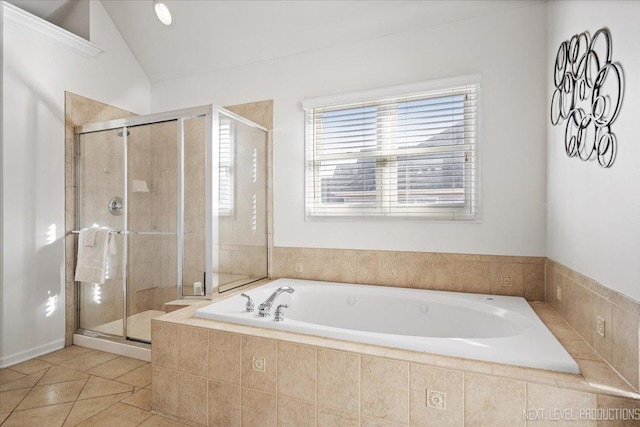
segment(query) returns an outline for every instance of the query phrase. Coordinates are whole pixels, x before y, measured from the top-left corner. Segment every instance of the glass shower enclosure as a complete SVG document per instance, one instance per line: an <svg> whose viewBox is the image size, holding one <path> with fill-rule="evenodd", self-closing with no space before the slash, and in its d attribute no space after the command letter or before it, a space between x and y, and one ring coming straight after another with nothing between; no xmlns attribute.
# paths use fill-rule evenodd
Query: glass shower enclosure
<svg viewBox="0 0 640 427"><path fill-rule="evenodd" d="M104 283L77 282L77 333L120 341L150 342L151 319L165 313L165 303L182 298L204 298L267 277L267 130L218 106L200 107L84 125L76 128L77 159L76 230L94 227L109 228L111 242L106 261L106 278Z"/></svg>

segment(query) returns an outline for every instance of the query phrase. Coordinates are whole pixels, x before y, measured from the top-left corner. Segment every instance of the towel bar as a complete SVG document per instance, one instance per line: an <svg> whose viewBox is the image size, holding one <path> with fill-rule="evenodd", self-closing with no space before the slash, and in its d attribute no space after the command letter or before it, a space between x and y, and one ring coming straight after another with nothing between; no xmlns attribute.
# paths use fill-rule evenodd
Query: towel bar
<svg viewBox="0 0 640 427"><path fill-rule="evenodd" d="M118 234L122 235L133 234L139 234L138 232L132 231L110 231L110 234ZM80 230L72 230L71 233L76 234L80 234Z"/></svg>
<svg viewBox="0 0 640 427"><path fill-rule="evenodd" d="M157 232L135 231L119 231L121 230L116 231L112 230L109 234L126 235L176 235L176 233L174 232ZM73 230L69 233L76 234L80 234L80 230Z"/></svg>

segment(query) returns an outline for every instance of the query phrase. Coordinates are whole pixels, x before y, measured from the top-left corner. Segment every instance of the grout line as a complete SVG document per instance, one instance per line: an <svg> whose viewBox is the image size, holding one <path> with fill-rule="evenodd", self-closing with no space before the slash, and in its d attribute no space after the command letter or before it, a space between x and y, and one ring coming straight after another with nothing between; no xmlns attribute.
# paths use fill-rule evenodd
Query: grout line
<svg viewBox="0 0 640 427"><path fill-rule="evenodd" d="M314 411L315 413L315 426L317 427L319 422L319 413L318 390L318 349L316 346L314 349L314 358L315 356L314 364L315 392L314 401L315 407Z"/></svg>
<svg viewBox="0 0 640 427"><path fill-rule="evenodd" d="M206 330L206 355L205 362L206 366L205 373L205 385L206 389L205 392L206 398L205 405L206 413L205 417L206 421L206 425L209 426L210 425L209 414L210 413L209 408L210 397L209 394L209 388L210 390L209 384L210 380L209 375L209 366L210 356L209 352L211 347L210 334L209 330Z"/></svg>
<svg viewBox="0 0 640 427"><path fill-rule="evenodd" d="M6 420L8 420L13 413L16 412L16 409L22 402L30 393L32 391L33 387L32 386L29 390L22 398L14 407L9 413L7 416ZM3 423L4 425L4 422Z"/></svg>
<svg viewBox="0 0 640 427"><path fill-rule="evenodd" d="M411 366L411 362L407 362L408 371L407 374L407 424L410 425L411 419Z"/></svg>
<svg viewBox="0 0 640 427"><path fill-rule="evenodd" d="M358 409L359 423L361 426L363 421L362 419L363 415L362 414L362 355L358 353L358 362L359 388L358 405Z"/></svg>
<svg viewBox="0 0 640 427"><path fill-rule="evenodd" d="M12 367L8 367L4 368L0 368L0 370L8 370L16 373L21 374L24 376L26 376L27 375L23 373L11 368ZM49 368L44 368L47 369ZM14 381L9 381L12 382Z"/></svg>
<svg viewBox="0 0 640 427"><path fill-rule="evenodd" d="M242 373L243 367L243 363L244 347L243 345L245 340L245 336L241 334L237 334L240 338L240 356L239 360L240 366L240 379L239 383L240 403L240 424L242 424L243 406L243 377Z"/></svg>
<svg viewBox="0 0 640 427"><path fill-rule="evenodd" d="M79 399L79 398L86 387L88 383L91 378L91 376L85 380L85 383L80 391L80 392L76 398L76 401L80 400Z"/></svg>
<svg viewBox="0 0 640 427"><path fill-rule="evenodd" d="M177 351L178 355L178 366L175 371L177 374L177 395L178 395L176 419L181 421L180 412L181 390L181 383L182 375L180 359L181 359L180 355L181 345L181 332L182 328L181 325L177 327L178 347Z"/></svg>
<svg viewBox="0 0 640 427"><path fill-rule="evenodd" d="M78 395L73 403L72 407L71 408L65 417L64 422L63 420L62 426L66 422L69 416L75 407L76 403L77 403L79 398L83 391L85 389L88 382L91 377L90 377L85 380L85 383L82 388L78 394Z"/></svg>
<svg viewBox="0 0 640 427"><path fill-rule="evenodd" d="M462 395L463 393L462 400L462 425L466 425L466 422L465 417L467 401L466 396L466 379L467 373L463 371L462 374Z"/></svg>
<svg viewBox="0 0 640 427"><path fill-rule="evenodd" d="M279 404L278 381L279 360L280 348L280 342L279 340L275 340L276 344L276 350L275 363L276 367L275 372L275 388L276 410L276 426L278 423L279 416L280 410ZM266 362L266 357L265 360Z"/></svg>
<svg viewBox="0 0 640 427"><path fill-rule="evenodd" d="M528 389L529 383L525 381L524 388L525 393L524 396L524 411L526 412L528 408ZM525 416L525 427L529 425L529 421Z"/></svg>

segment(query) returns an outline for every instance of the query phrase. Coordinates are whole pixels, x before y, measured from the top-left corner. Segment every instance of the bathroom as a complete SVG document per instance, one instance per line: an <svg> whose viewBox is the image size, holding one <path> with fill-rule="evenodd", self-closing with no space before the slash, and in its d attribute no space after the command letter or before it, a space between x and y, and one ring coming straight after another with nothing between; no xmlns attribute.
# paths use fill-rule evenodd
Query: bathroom
<svg viewBox="0 0 640 427"><path fill-rule="evenodd" d="M640 293L638 203L638 168L632 162L640 157L630 125L640 109L635 75L640 66L637 48L639 3L631 1L331 2L208 2L166 1L176 21L166 29L155 17L152 0L128 2L90 1L86 2L90 26L75 31L101 50L95 56L38 31L31 25L12 21L7 3L3 4L2 289L0 367L8 369L71 345L77 331L72 260L66 245L74 240L76 200L67 198L74 169L66 156L65 145L73 144L73 129L65 125L67 96L92 100L79 110L89 118L74 125L117 119L104 105L143 116L206 105L223 106L269 130L271 149L268 249L270 277L314 280L495 295L519 295L532 302L547 303L537 314L566 324L574 335L563 344L578 361L586 360L596 373L615 371L619 381L595 389L575 385L556 398L556 408L592 408L638 407L639 367L638 321ZM473 75L480 81L477 153L477 219L441 220L414 218L310 218L305 211L305 101L454 78ZM437 425L543 425L550 420L523 419L522 409L550 408L527 403L551 385L562 390L557 376L545 381L544 374L514 377L504 365L458 367L447 358L432 361L446 373L447 410L426 407L424 389L414 396L408 388L401 416L367 410L363 393L346 407L323 404L321 391L293 396L314 414L312 424L323 425L325 407L344 415L342 425L420 425L439 415ZM605 26L611 31L613 61L620 63L625 75L624 101L613 127L619 145L615 162L609 169L565 155L564 130L549 123L554 64L559 44L584 30L592 34ZM333 345L326 348L309 338L304 349L315 353L318 369L330 350L353 356L358 367L379 359L403 362L389 365L409 378L430 363L387 350ZM194 416L189 406L180 407L180 383L177 389L165 387L166 395L148 396L155 412L186 423L215 425L211 405L202 404ZM288 394L256 388L276 401L258 399L253 387L238 386L241 419L246 396L276 420ZM152 365L199 379L208 378L177 366L179 342L173 342L177 354L165 357L171 345L151 352ZM191 308L170 314L175 322L153 323L173 331L187 325L197 338L206 320L176 318ZM518 397L518 405L499 399L483 400L481 391L494 386ZM282 335L260 335L278 348L298 349ZM517 420L505 421L496 415L515 411ZM579 420L574 425L606 425L602 421ZM26 410L0 410L8 418ZM232 336L247 336L247 329L234 329ZM603 320L604 337L597 332L598 317ZM193 354L211 354L194 344ZM569 346L589 354L579 359ZM252 425L250 412L242 425ZM356 369L354 379L366 373Z"/></svg>

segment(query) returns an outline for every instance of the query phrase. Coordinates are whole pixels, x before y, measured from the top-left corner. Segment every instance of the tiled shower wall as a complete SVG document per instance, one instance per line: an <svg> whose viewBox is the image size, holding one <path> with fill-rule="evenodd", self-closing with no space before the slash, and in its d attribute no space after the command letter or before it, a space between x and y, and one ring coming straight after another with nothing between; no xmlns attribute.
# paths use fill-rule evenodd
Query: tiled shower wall
<svg viewBox="0 0 640 427"><path fill-rule="evenodd" d="M638 391L640 387L640 363L639 359L640 349L639 339L640 331L640 304L565 266L550 259L546 260L546 301L615 369ZM598 331L598 317L604 321L602 336Z"/></svg>
<svg viewBox="0 0 640 427"><path fill-rule="evenodd" d="M297 248L275 247L272 251L272 270L270 276L274 278L285 277L360 284L369 284L412 288L502 295L521 296L531 301L544 301L545 296L544 269L545 257L525 257L414 252Z"/></svg>

